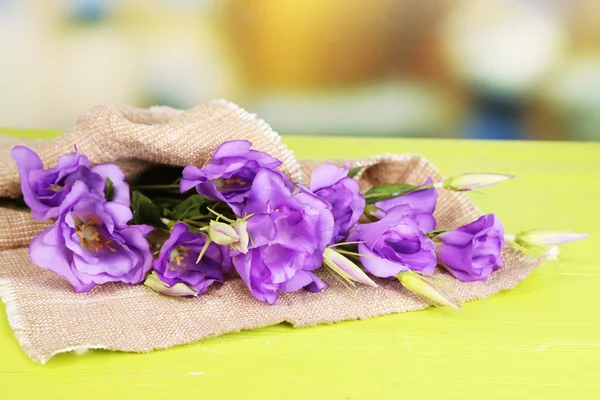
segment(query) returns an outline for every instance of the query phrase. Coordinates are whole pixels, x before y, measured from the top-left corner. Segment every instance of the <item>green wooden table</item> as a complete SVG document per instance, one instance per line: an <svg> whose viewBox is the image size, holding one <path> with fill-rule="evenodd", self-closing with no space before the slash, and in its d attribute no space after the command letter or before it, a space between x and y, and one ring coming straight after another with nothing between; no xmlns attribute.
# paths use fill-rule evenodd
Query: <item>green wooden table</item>
<svg viewBox="0 0 600 400"><path fill-rule="evenodd" d="M148 354L129 354L94 351L83 355L61 354L43 366L32 363L21 351L6 320L5 312L0 312L0 399L69 399L232 398L373 399L383 398L498 399L600 399L600 262L594 251L600 250L600 199L600 143L526 142L285 137L285 141L299 158L354 158L389 152L421 152L446 175L470 171L491 171L517 174L519 179L471 196L483 211L498 213L510 233L522 228L570 229L593 234L588 240L564 247L559 261L544 264L517 288L486 299L465 304L462 311L435 309L303 329L282 325L209 339L194 344ZM12 130L12 134L31 137L50 137L57 132Z"/></svg>

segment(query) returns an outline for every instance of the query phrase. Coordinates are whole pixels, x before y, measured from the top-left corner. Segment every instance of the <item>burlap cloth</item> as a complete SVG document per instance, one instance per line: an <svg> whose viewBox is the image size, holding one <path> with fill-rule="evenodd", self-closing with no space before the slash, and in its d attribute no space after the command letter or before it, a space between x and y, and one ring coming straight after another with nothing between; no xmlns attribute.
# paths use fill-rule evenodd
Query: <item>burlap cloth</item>
<svg viewBox="0 0 600 400"><path fill-rule="evenodd" d="M143 352L170 347L229 332L268 326L286 321L297 327L371 317L426 308L428 304L402 288L398 282L378 280L379 288L360 286L353 294L326 274L320 274L331 286L321 293L314 294L303 291L282 294L277 304L270 306L255 300L240 279L233 280L220 287L214 287L205 295L191 299L172 298L158 294L142 285L106 284L84 294L76 294L65 280L32 264L28 256L28 242L48 224L35 222L28 213L0 207L0 293L16 338L25 352L36 362L44 363L57 353L88 348ZM58 156L73 151L74 145L94 163L117 162L127 174L135 174L154 162L183 166L190 163L203 164L218 144L231 139L249 139L256 149L268 152L283 161L282 170L298 180L305 180L319 163L313 160L298 161L266 123L227 101L215 101L183 112L165 107L144 110L123 106L98 106L82 117L71 131L49 141L22 141L0 136L0 197L18 196L20 192L17 168L10 156L12 146L22 142L37 151L47 167L55 165ZM352 164L368 166L357 177L363 189L378 184L395 182L420 183L430 176L439 181L441 176L435 167L418 154L375 156ZM465 283L453 279L451 296L459 303L487 297L501 290L512 288L550 255L535 259L507 249L504 256L506 266L483 282ZM471 221L481 214L465 194L440 191L436 215L439 228L452 228Z"/></svg>

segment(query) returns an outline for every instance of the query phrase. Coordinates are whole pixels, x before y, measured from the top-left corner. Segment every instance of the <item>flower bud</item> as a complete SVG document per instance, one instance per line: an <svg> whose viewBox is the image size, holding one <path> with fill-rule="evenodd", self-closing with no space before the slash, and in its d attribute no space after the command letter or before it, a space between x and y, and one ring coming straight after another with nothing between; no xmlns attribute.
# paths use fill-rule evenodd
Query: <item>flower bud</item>
<svg viewBox="0 0 600 400"><path fill-rule="evenodd" d="M468 191L491 186L503 181L512 179L516 176L503 174L483 173L468 173L445 179L442 186L446 189L454 191Z"/></svg>
<svg viewBox="0 0 600 400"><path fill-rule="evenodd" d="M427 279L412 271L405 271L397 275L397 278L403 286L412 292L422 297L442 305L449 306L456 309L460 309L461 307L446 297L431 284L426 281L428 280L432 283L434 283L433 279Z"/></svg>
<svg viewBox="0 0 600 400"><path fill-rule="evenodd" d="M144 282L145 285L149 287L155 291L166 295L173 296L183 297L190 296L197 296L198 293L193 289L183 283L178 283L172 286L168 286L167 284L160 280L156 272L152 272L146 279Z"/></svg>
<svg viewBox="0 0 600 400"><path fill-rule="evenodd" d="M372 221L377 221L385 216L385 211L381 210L380 208L373 204L367 204L364 209L364 215Z"/></svg>
<svg viewBox="0 0 600 400"><path fill-rule="evenodd" d="M177 221L170 220L166 218L161 218L161 222L165 225L170 229L172 229L174 226L176 222Z"/></svg>
<svg viewBox="0 0 600 400"><path fill-rule="evenodd" d="M567 232L535 230L531 230L527 231L522 231L514 235L514 242L523 247L547 247L565 244L575 241L582 240L590 236L587 234L582 234ZM508 238L512 240L512 237Z"/></svg>
<svg viewBox="0 0 600 400"><path fill-rule="evenodd" d="M219 245L228 246L232 245L240 240L240 236L232 226L228 224L211 220L209 228L208 233L212 241Z"/></svg>
<svg viewBox="0 0 600 400"><path fill-rule="evenodd" d="M349 259L331 248L326 248L324 254L324 265L329 268L347 282L353 285L356 282L373 287L378 287L378 285L366 275L364 271Z"/></svg>
<svg viewBox="0 0 600 400"><path fill-rule="evenodd" d="M233 249L245 254L248 252L249 236L247 229L247 224L246 220L237 220L233 225L235 232L239 235L239 240L231 245Z"/></svg>

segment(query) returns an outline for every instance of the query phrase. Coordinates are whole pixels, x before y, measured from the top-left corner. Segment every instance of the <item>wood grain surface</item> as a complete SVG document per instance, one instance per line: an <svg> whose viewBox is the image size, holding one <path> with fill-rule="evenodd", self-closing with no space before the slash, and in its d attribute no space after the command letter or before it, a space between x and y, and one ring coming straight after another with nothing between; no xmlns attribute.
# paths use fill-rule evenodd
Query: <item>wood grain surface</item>
<svg viewBox="0 0 600 400"><path fill-rule="evenodd" d="M229 398L376 399L382 398L499 399L600 399L600 262L596 252L600 251L600 143L529 142L303 137L283 138L299 158L357 158L382 153L422 153L446 175L464 172L496 172L517 174L519 179L470 195L484 212L497 212L509 233L530 227L591 233L589 240L564 246L559 261L546 263L514 290L500 293L489 299L465 304L462 311L438 308L365 320L299 329L284 325L226 335L185 346L146 354L128 354L97 351L56 356L45 366L35 364L22 353L8 325L4 311L0 311L0 399L79 399ZM0 130L0 133L31 137L52 137L57 131Z"/></svg>

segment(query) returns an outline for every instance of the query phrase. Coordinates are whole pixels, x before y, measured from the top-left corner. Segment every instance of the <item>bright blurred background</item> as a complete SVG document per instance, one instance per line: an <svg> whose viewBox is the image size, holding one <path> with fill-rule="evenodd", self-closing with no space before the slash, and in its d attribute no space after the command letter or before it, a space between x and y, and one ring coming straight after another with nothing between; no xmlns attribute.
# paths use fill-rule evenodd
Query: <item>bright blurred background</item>
<svg viewBox="0 0 600 400"><path fill-rule="evenodd" d="M185 109L215 98L228 98L268 121L279 133L288 134L586 140L600 140L600 0L176 0L0 0L0 127L52 128L67 129L84 112L98 103L126 103L141 107L162 104Z"/></svg>

